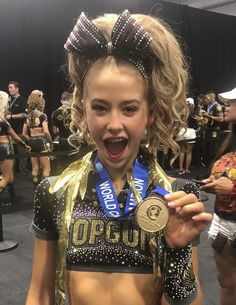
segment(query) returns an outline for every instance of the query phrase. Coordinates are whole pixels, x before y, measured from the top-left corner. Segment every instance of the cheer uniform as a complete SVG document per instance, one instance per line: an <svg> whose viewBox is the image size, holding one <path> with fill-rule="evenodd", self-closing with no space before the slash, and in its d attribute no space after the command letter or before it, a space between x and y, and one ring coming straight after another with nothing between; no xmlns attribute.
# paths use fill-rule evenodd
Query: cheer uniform
<svg viewBox="0 0 236 305"><path fill-rule="evenodd" d="M92 170L89 175L86 194L83 200L78 195L73 209L69 232L68 244L66 261L67 269L72 270L96 272L153 273L153 258L149 246L149 242L147 234L135 223L133 211L129 215L121 220L108 217L102 208L98 198L95 182L95 174ZM35 195L35 204L34 219L30 230L39 238L47 240L58 240L61 228L61 216L65 207L66 198L65 193L59 197L58 194L50 194L48 189L57 177L49 177L42 182L37 189ZM176 298L181 300L181 304L189 304L194 298L196 294L196 284L194 280L194 276L191 271L191 248L187 247L182 249L167 249L167 261L169 264L166 271L165 286L164 290L168 298ZM193 193L199 195L198 189L194 183L186 181L182 179L176 179L172 186L174 191L181 189L188 193ZM124 211L129 185L126 183L123 189L117 197L120 209ZM163 233L156 236L159 247L164 249ZM154 186L150 184L147 190L147 195L151 192ZM182 268L186 269L182 274L178 271ZM176 263L177 260L182 263Z"/></svg>
<svg viewBox="0 0 236 305"><path fill-rule="evenodd" d="M9 155L12 155L14 152L12 143L11 143L8 131L11 127L12 128L10 124L7 120L1 120L0 123L0 136L8 136L9 138L9 143L0 143L0 161L6 160L5 159L5 157Z"/></svg>
<svg viewBox="0 0 236 305"><path fill-rule="evenodd" d="M47 115L43 113L37 118L36 117L32 117L29 115L26 120L26 123L29 129L30 135L29 144L31 147L31 151L34 152L41 152L48 151L49 144L48 141L44 135L36 136L32 136L30 130L36 128L42 128L42 125L44 121L48 122L47 118ZM36 124L35 120L39 118L39 122ZM31 117L33 120L33 122L31 122Z"/></svg>

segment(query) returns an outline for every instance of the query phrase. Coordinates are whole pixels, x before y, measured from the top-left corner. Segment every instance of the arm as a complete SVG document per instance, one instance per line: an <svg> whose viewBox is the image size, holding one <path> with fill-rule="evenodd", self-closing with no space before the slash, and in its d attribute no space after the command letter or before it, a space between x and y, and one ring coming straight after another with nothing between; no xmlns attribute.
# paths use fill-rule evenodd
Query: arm
<svg viewBox="0 0 236 305"><path fill-rule="evenodd" d="M170 210L170 216L168 224L165 229L164 232L165 239L164 240L166 257L165 270L165 297L169 304L187 304L197 304L201 303L201 288L198 292L195 275L198 274L196 250L192 253L192 249L190 245L188 245L190 241L204 229L211 219L211 215L204 212L204 207L198 200L199 191L195 184L191 182L185 182L185 186L181 187L182 191L180 191L170 194L167 200L169 202Z"/></svg>
<svg viewBox="0 0 236 305"><path fill-rule="evenodd" d="M26 148L24 149L30 150L31 148L30 146L26 145L26 144L15 132L12 128L8 128L8 134L13 138L20 144Z"/></svg>
<svg viewBox="0 0 236 305"><path fill-rule="evenodd" d="M215 177L213 176L211 176L207 179L206 179L202 181L206 183L204 185L200 187L200 189L210 193L221 194L230 195L233 189L234 185L232 181L229 178L225 177L220 177L219 179L215 179Z"/></svg>
<svg viewBox="0 0 236 305"><path fill-rule="evenodd" d="M223 119L223 114L221 111L218 116L214 116L210 115L207 113L203 113L203 116L211 120L218 122L223 122L224 118Z"/></svg>
<svg viewBox="0 0 236 305"><path fill-rule="evenodd" d="M12 120L24 119L25 118L25 114L24 113L21 113L17 114L7 114L6 117L7 120L14 119Z"/></svg>
<svg viewBox="0 0 236 305"><path fill-rule="evenodd" d="M52 140L48 127L48 123L46 120L42 122L42 125L43 131L45 135L45 136L50 143L52 142Z"/></svg>
<svg viewBox="0 0 236 305"><path fill-rule="evenodd" d="M23 128L22 135L24 138L25 139L28 141L29 141L29 138L28 127L26 123L24 123Z"/></svg>
<svg viewBox="0 0 236 305"><path fill-rule="evenodd" d="M58 128L56 126L52 125L52 132L54 136L58 134Z"/></svg>
<svg viewBox="0 0 236 305"><path fill-rule="evenodd" d="M26 302L26 305L54 305L55 287L55 280L56 258L56 251L57 241L47 241L35 238L35 244L34 253L32 274L31 281Z"/></svg>

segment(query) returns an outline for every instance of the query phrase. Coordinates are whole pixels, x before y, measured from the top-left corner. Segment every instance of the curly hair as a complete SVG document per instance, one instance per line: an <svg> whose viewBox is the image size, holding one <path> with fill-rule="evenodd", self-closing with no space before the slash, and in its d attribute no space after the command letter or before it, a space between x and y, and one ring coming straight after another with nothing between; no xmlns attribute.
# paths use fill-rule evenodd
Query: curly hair
<svg viewBox="0 0 236 305"><path fill-rule="evenodd" d="M9 97L7 93L3 91L0 91L0 120L4 120L6 115L6 111L8 108L8 97Z"/></svg>
<svg viewBox="0 0 236 305"><path fill-rule="evenodd" d="M153 63L152 70L147 80L148 106L154 108L154 120L147 128L147 139L150 149L155 149L162 150L164 146L168 146L176 156L179 152L179 145L173 140L181 127L187 128L186 122L188 115L188 111L186 103L186 99L188 78L188 68L179 44L176 38L169 27L161 20L147 15L137 14L132 15L143 28L153 38L150 47L155 55L162 63ZM94 144L90 136L84 115L82 102L84 85L84 73L89 71L95 61L88 60L81 56L68 54L68 63L69 73L74 89L74 102L72 106L72 119L71 130L73 134L70 139L74 146L77 140L83 140L90 144ZM111 41L111 33L118 16L115 14L106 14L91 21L99 28L106 38L108 42ZM130 66L130 63L115 59L117 65L126 64ZM106 57L104 60L104 64L106 64Z"/></svg>
<svg viewBox="0 0 236 305"><path fill-rule="evenodd" d="M45 101L43 97L43 93L42 91L35 89L37 90L33 90L29 96L27 101L29 109L29 113L30 113L34 110L39 110L37 111L43 112L44 110L45 105Z"/></svg>
<svg viewBox="0 0 236 305"><path fill-rule="evenodd" d="M43 97L43 92L37 89L32 91L28 98L28 101L27 101L29 109L29 124L30 126L34 126L35 122L35 118L37 118L43 113L45 106L45 100Z"/></svg>

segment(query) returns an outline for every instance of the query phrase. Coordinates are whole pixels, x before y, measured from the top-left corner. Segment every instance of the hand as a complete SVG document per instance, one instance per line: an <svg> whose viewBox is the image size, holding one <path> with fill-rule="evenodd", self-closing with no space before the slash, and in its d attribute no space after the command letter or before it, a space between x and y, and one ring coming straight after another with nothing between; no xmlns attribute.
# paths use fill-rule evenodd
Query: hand
<svg viewBox="0 0 236 305"><path fill-rule="evenodd" d="M52 152L54 148L54 144L52 142L48 142L47 141L46 146L49 152Z"/></svg>
<svg viewBox="0 0 236 305"><path fill-rule="evenodd" d="M214 176L210 176L208 179L204 179L205 184L199 188L201 189L199 190L203 190L206 192L225 195L227 194L228 195L230 194L233 187L233 183L229 178L225 177L221 177L218 179L217 180Z"/></svg>
<svg viewBox="0 0 236 305"><path fill-rule="evenodd" d="M189 242L201 232L205 229L212 219L212 214L206 213L203 203L199 202L197 197L193 194L187 194L181 190L176 192L172 193L165 196L169 207L169 220L164 230L165 237L167 245L172 248L181 247L187 246Z"/></svg>
<svg viewBox="0 0 236 305"><path fill-rule="evenodd" d="M211 117L208 113L204 112L203 111L202 116L209 119L212 119L212 115Z"/></svg>
<svg viewBox="0 0 236 305"><path fill-rule="evenodd" d="M27 145L25 145L25 149L29 152L31 151L31 147Z"/></svg>
<svg viewBox="0 0 236 305"><path fill-rule="evenodd" d="M11 119L11 114L7 114L6 117L7 120Z"/></svg>

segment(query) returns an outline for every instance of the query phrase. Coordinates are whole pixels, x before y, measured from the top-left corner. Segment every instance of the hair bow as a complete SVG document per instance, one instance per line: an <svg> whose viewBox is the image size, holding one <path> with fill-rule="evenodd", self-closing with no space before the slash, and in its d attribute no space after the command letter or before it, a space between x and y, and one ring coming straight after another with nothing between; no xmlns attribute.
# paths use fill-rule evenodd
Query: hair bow
<svg viewBox="0 0 236 305"><path fill-rule="evenodd" d="M134 18L130 14L128 10L125 10L118 18L114 26L111 36L111 41L107 41L101 30L96 27L86 16L83 12L80 15L77 22L69 36L64 46L67 51L75 55L84 56L85 58L95 60L100 57L108 55L112 55L119 58L124 58L136 66L144 77L147 78L148 73L150 73L153 61L155 60L159 61L153 53L149 46L152 40L152 38Z"/></svg>

